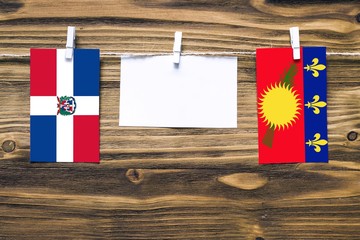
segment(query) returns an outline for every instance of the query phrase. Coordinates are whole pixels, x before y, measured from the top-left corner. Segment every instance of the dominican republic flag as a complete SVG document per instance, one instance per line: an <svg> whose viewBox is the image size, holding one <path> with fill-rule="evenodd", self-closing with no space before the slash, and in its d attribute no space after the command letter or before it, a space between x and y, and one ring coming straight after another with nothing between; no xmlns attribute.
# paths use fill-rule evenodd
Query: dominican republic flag
<svg viewBox="0 0 360 240"><path fill-rule="evenodd" d="M99 162L99 72L100 65L98 49L74 49L73 59L65 59L65 49L30 49L30 162Z"/></svg>
<svg viewBox="0 0 360 240"><path fill-rule="evenodd" d="M292 48L279 48L257 49L256 56L257 96L258 118L258 130L259 164L281 163L324 162L328 162L327 110L327 94L326 47L303 47L301 50L301 60L293 60Z"/></svg>

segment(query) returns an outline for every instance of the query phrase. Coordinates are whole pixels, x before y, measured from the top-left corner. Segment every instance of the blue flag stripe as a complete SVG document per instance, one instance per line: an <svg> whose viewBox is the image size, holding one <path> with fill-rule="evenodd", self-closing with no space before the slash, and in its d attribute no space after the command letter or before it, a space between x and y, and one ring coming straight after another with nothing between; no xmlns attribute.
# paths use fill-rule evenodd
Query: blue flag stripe
<svg viewBox="0 0 360 240"><path fill-rule="evenodd" d="M326 57L326 47L303 47L303 54L304 76L304 105L305 127L305 150L306 162L328 162L328 151L327 118L327 80Z"/></svg>
<svg viewBox="0 0 360 240"><path fill-rule="evenodd" d="M100 68L99 49L75 49L74 52L74 96L99 96L99 88Z"/></svg>
<svg viewBox="0 0 360 240"><path fill-rule="evenodd" d="M56 162L56 116L30 116L30 159L31 162Z"/></svg>

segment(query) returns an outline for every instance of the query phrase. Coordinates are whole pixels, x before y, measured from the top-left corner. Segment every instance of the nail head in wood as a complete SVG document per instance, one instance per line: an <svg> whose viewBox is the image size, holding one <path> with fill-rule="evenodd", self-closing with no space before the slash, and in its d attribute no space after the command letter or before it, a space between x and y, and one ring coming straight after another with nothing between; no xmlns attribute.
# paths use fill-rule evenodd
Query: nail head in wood
<svg viewBox="0 0 360 240"><path fill-rule="evenodd" d="M360 22L360 13L356 15L356 19L359 24Z"/></svg>
<svg viewBox="0 0 360 240"><path fill-rule="evenodd" d="M142 182L144 178L144 174L143 174L142 170L138 169L128 169L125 175L126 175L127 179L131 182L135 184L138 184Z"/></svg>
<svg viewBox="0 0 360 240"><path fill-rule="evenodd" d="M357 139L358 135L358 133L354 131L352 131L348 133L347 137L349 141L355 141Z"/></svg>
<svg viewBox="0 0 360 240"><path fill-rule="evenodd" d="M15 141L11 140L7 140L3 142L2 147L3 151L9 153L14 151L16 146L16 145Z"/></svg>

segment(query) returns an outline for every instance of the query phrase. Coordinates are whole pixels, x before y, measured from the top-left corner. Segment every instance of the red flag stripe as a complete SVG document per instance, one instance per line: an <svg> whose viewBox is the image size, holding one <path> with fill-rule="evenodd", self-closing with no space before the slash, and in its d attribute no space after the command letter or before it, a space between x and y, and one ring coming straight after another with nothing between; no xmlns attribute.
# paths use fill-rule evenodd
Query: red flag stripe
<svg viewBox="0 0 360 240"><path fill-rule="evenodd" d="M99 163L99 116L74 116L74 162L92 162Z"/></svg>
<svg viewBox="0 0 360 240"><path fill-rule="evenodd" d="M31 78L30 85L30 96L56 96L56 49L30 49L30 80Z"/></svg>

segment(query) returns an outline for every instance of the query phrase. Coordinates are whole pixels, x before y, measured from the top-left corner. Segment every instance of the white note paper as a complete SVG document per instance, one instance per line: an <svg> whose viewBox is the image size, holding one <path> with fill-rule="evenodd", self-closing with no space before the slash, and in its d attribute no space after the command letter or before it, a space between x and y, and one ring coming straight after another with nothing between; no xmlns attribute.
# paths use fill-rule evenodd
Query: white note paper
<svg viewBox="0 0 360 240"><path fill-rule="evenodd" d="M172 60L172 56L152 56L150 57L121 57L121 66L120 107L119 126L128 126L161 127L196 128L237 128L237 57L181 56L180 64L174 64Z"/></svg>

